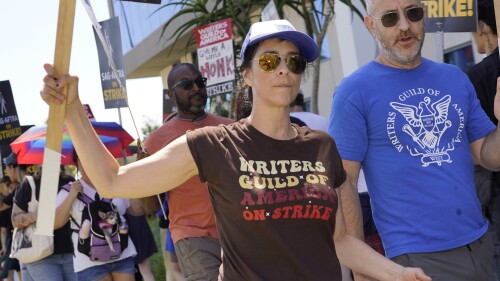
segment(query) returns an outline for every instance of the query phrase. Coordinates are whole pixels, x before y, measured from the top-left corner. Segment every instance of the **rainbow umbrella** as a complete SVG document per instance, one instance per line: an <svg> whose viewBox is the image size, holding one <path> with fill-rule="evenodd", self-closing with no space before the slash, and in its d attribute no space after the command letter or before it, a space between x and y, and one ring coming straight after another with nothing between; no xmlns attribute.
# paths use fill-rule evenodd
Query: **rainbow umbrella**
<svg viewBox="0 0 500 281"><path fill-rule="evenodd" d="M43 164L43 156L46 142L47 126L34 126L29 129L10 144L12 150L17 156L18 163L23 164ZM130 134L126 131L117 122L91 122L99 137L106 147L114 157L124 157L124 150L127 156L133 155L127 146L134 140ZM66 127L64 127L61 154L61 164L66 165L75 164L73 161L73 155L74 147Z"/></svg>

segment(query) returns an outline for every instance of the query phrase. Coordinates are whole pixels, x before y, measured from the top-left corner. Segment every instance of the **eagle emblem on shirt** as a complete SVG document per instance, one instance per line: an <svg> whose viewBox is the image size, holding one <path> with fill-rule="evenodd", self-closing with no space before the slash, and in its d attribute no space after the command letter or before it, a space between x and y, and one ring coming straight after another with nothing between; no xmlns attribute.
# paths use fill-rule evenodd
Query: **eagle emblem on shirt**
<svg viewBox="0 0 500 281"><path fill-rule="evenodd" d="M448 150L453 150L453 144L446 147L440 146L441 138L446 130L452 126L452 122L448 118L448 112L451 100L450 95L447 95L432 104L430 97L425 97L417 106L405 104L397 102L391 102L390 105L404 117L407 123L402 126L402 131L410 136L419 147L408 148L412 156L422 156L422 162L426 167L431 163L436 163L441 166L441 162L451 162L449 155L447 153Z"/></svg>

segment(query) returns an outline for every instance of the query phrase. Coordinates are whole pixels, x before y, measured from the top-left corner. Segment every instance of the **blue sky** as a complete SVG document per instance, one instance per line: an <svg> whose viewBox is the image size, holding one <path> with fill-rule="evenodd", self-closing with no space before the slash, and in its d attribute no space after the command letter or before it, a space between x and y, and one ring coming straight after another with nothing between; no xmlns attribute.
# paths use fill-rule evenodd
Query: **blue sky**
<svg viewBox="0 0 500 281"><path fill-rule="evenodd" d="M59 1L55 0L41 1L18 1L0 0L0 81L10 80L18 114L21 125L44 125L48 117L48 106L40 99L39 92L42 86L42 79L44 75L43 63L53 63ZM82 5L81 0L76 0L76 10L72 52L70 67L70 73L80 77L80 95L82 102L90 105L97 121L112 121L119 122L118 109L104 109L104 105L99 74L99 65L95 41L90 20ZM161 124L162 108L161 97L162 85L160 77L152 78L127 80L127 86L130 108L139 133L144 121L151 120L157 124ZM98 21L108 20L109 16L106 0L90 0ZM127 108L121 109L122 123L126 130L136 139L137 134L132 122L131 114ZM145 94L158 96L158 100L144 99Z"/></svg>

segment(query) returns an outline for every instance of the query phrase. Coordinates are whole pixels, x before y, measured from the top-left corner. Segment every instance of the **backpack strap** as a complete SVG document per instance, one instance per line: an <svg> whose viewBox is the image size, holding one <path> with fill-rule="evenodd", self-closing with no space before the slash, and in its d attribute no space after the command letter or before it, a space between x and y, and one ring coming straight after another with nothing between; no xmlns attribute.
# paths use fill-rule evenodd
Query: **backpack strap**
<svg viewBox="0 0 500 281"><path fill-rule="evenodd" d="M83 193L79 193L77 197L77 199L88 206L88 204L92 203L94 200L89 196ZM81 228L80 224L70 215L69 220L76 225L78 229L73 229L72 227L72 231L78 233L80 228ZM69 193L71 191L72 185L73 184L69 183L65 185L61 188L63 189Z"/></svg>
<svg viewBox="0 0 500 281"><path fill-rule="evenodd" d="M93 202L94 201L101 202L110 203L112 200L112 198L102 198L102 200L100 196L96 191L94 198Z"/></svg>

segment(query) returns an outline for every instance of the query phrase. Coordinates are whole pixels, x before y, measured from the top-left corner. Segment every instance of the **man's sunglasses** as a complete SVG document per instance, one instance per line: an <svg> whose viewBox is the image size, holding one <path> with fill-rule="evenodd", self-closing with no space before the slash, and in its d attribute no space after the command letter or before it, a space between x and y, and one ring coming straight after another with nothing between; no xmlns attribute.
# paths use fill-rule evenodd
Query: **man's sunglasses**
<svg viewBox="0 0 500 281"><path fill-rule="evenodd" d="M199 88L206 88L206 86L207 78L203 77L199 77L195 79L184 79L179 81L171 87L171 90L179 86L184 90L191 90L195 83L198 87Z"/></svg>
<svg viewBox="0 0 500 281"><path fill-rule="evenodd" d="M264 53L257 59L253 60L258 61L260 69L265 72L272 72L278 68L281 62L282 58L278 54L274 53ZM292 73L299 74L303 73L306 67L307 63L304 57L300 55L290 55L285 58L285 62L288 68Z"/></svg>
<svg viewBox="0 0 500 281"><path fill-rule="evenodd" d="M398 23L399 19L399 12L397 11L393 11L384 14L379 18L372 15L370 15L373 19L381 20L383 26L387 28L395 26ZM405 10L404 11L404 15L405 13L407 19L412 22L417 22L423 19L424 15L424 12L423 7L412 7Z"/></svg>

